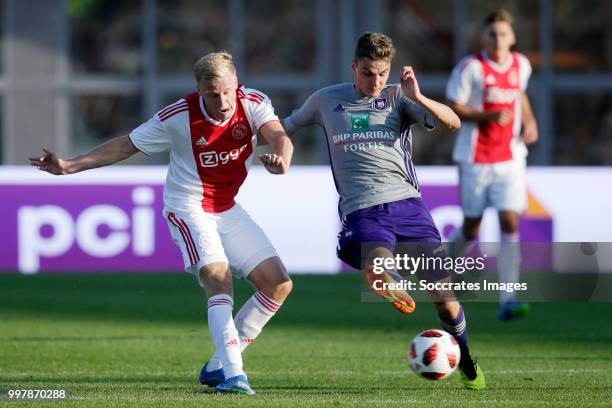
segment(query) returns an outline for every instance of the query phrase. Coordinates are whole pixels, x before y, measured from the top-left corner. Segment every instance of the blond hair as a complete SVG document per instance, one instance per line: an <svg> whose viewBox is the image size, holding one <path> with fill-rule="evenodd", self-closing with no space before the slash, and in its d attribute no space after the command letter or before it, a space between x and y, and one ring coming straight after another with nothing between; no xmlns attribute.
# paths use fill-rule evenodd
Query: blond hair
<svg viewBox="0 0 612 408"><path fill-rule="evenodd" d="M355 59L366 58L373 60L383 60L391 62L395 54L395 50L391 38L381 33L366 32L359 38L355 52Z"/></svg>
<svg viewBox="0 0 612 408"><path fill-rule="evenodd" d="M223 77L227 74L231 74L236 75L236 71L231 54L225 51L210 53L198 59L194 66L194 70L197 83L200 83L204 81L208 81Z"/></svg>
<svg viewBox="0 0 612 408"><path fill-rule="evenodd" d="M512 25L514 21L513 17L510 12L504 9L500 9L490 13L484 20L484 25L485 27L493 23L498 22L505 22Z"/></svg>

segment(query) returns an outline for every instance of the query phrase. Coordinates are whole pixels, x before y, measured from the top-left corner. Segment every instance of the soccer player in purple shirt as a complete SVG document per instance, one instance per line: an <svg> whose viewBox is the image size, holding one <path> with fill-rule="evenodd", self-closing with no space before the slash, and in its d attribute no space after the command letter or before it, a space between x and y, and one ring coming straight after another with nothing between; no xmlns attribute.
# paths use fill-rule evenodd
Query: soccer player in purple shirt
<svg viewBox="0 0 612 408"><path fill-rule="evenodd" d="M322 126L326 134L334 180L340 197L339 210L344 226L339 236L338 257L349 265L362 270L369 284L378 278L388 282L397 280L395 270L387 270L375 276L374 262L392 257L397 243L425 243L434 250L429 254L436 255L441 248L439 231L421 198L419 186L411 156L411 125L418 124L432 130L437 122L451 130L460 128L460 119L449 107L424 96L421 92L413 69L408 66L403 67L399 84L387 84L395 49L390 38L380 33L365 33L358 41L352 66L354 83L339 84L320 89L310 96L304 104L282 121L287 133L291 134L299 127L314 124ZM485 389L484 374L469 354L465 316L460 304L453 296L434 297L434 302L443 328L455 337L461 348L460 370L465 387L471 389ZM376 290L377 294L384 296L394 307L404 313L412 313L416 304L406 291ZM429 277L429 281L448 281L449 275L440 272ZM362 254L363 244L372 245L371 249Z"/></svg>

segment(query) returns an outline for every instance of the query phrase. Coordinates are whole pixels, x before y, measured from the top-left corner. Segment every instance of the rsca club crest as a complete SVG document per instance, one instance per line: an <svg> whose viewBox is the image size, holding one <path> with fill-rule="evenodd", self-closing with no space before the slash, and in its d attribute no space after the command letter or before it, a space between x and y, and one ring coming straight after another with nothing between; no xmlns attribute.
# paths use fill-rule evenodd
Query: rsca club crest
<svg viewBox="0 0 612 408"><path fill-rule="evenodd" d="M244 123L239 123L234 126L231 130L232 137L236 140L241 140L245 138L247 134L247 127Z"/></svg>
<svg viewBox="0 0 612 408"><path fill-rule="evenodd" d="M372 101L372 108L379 110L383 110L387 108L389 105L388 99L385 97L380 97L382 98L377 98Z"/></svg>

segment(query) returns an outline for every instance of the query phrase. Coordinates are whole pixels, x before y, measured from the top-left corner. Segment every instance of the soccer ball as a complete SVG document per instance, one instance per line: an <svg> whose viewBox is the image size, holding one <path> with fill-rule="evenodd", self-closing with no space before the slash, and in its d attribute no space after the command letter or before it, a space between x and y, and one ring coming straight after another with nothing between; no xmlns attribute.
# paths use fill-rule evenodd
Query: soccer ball
<svg viewBox="0 0 612 408"><path fill-rule="evenodd" d="M456 340L448 333L441 330L432 329L422 332L413 339L408 355L408 359L412 368L416 373L425 378L431 380L439 380L447 377L454 372L458 365L460 358L460 349Z"/></svg>

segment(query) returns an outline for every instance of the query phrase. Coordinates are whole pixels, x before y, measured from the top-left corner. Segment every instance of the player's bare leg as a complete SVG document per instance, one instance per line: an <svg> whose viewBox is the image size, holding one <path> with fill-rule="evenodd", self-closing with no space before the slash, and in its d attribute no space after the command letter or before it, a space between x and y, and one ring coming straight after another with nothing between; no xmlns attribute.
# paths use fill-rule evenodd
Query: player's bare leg
<svg viewBox="0 0 612 408"><path fill-rule="evenodd" d="M519 281L520 273L520 262L519 231L520 213L513 211L499 211L499 219L501 234L501 239L500 250L497 261L498 279L499 283L515 283ZM498 316L501 320L509 320L513 318L520 317L527 313L529 308L529 304L522 302L517 302L515 292L500 291L500 308Z"/></svg>
<svg viewBox="0 0 612 408"><path fill-rule="evenodd" d="M464 217L464 219L462 227L455 230L452 234L449 239L453 244L450 252L454 257L460 256L471 250L479 233L479 229L481 224L482 216L478 217Z"/></svg>
<svg viewBox="0 0 612 408"><path fill-rule="evenodd" d="M253 269L247 278L256 288L268 297L281 304L289 295L293 287L292 281L289 277L285 268L279 257L272 257L263 261Z"/></svg>
<svg viewBox="0 0 612 408"><path fill-rule="evenodd" d="M221 262L204 265L199 272L199 279L208 298L222 294L232 296L232 277L227 263Z"/></svg>
<svg viewBox="0 0 612 408"><path fill-rule="evenodd" d="M463 236L466 241L472 241L476 239L478 235L482 218L481 216L479 217L465 217L463 225L461 231L462 229Z"/></svg>
<svg viewBox="0 0 612 408"><path fill-rule="evenodd" d="M397 310L405 314L409 314L413 312L416 306L415 302L409 294L403 290L376 290L373 285L376 280L382 280L382 282L391 283L400 281L402 279L394 269L390 270L386 269L380 274L374 273L374 258L382 259L393 258L393 253L384 247L376 247L369 253L364 270L364 277L368 286L372 289L374 293L385 298Z"/></svg>

